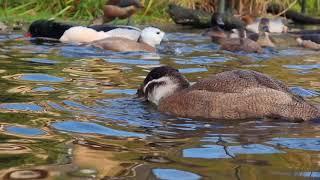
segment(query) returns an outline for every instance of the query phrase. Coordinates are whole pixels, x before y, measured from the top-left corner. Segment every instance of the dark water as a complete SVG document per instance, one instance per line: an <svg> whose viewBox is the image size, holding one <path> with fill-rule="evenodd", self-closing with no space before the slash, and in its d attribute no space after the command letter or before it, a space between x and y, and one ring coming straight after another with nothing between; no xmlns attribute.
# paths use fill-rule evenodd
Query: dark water
<svg viewBox="0 0 320 180"><path fill-rule="evenodd" d="M159 113L155 107L135 98L135 91L153 66L169 65L179 69L186 77L192 81L226 70L239 69L251 69L268 74L285 82L291 87L293 92L301 95L314 103L320 103L320 57L318 52L294 48L266 49L264 54L231 53L218 50L218 46L211 43L198 32L191 33L168 33L169 42L164 43L159 49L159 54L137 53L114 53L86 46L79 46L45 42L41 43L15 39L22 35L0 36L0 126L0 176L4 179L119 179L252 179L320 179L320 122L295 123L262 119L232 122L214 121L173 117Z"/></svg>

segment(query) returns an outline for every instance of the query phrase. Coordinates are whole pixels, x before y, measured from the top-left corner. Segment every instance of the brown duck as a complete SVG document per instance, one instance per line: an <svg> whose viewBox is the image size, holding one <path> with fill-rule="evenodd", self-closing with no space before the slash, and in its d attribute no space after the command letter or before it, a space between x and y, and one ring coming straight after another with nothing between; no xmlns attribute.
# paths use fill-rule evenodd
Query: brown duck
<svg viewBox="0 0 320 180"><path fill-rule="evenodd" d="M223 72L198 81L194 84L190 85L187 79L176 69L166 66L161 66L153 69L147 76L138 91L138 95L155 104L161 112L183 117L197 117L214 119L233 120L241 119L262 118L266 117L271 118L278 118L295 121L304 121L319 118L320 114L319 109L307 102L301 97L291 93L286 85L280 81L258 72L247 70L236 70Z"/></svg>
<svg viewBox="0 0 320 180"><path fill-rule="evenodd" d="M117 18L121 19L125 19L128 18L128 25L130 21L130 17L140 9L144 8L144 6L138 1L140 0L109 0L103 8L104 16L104 22L109 22Z"/></svg>
<svg viewBox="0 0 320 180"><path fill-rule="evenodd" d="M248 36L247 38L247 33L245 29L240 29L234 30L234 33L223 31L219 26L215 26L205 33L205 35L210 36L213 42L214 42L221 45L220 49L224 50L233 51L242 51L251 53L254 52L258 53L262 53L263 51L262 47L275 47L274 43L270 40L269 33L269 26L270 22L268 18L263 18L260 22L259 27L259 31L258 35L257 33L248 32ZM222 20L217 20L217 21L221 22L216 24L223 24Z"/></svg>

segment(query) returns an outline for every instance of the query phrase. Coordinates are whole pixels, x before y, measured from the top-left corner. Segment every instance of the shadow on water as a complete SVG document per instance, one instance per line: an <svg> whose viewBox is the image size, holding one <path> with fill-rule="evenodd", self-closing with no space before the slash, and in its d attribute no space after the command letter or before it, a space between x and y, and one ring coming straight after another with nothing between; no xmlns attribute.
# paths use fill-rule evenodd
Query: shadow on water
<svg viewBox="0 0 320 180"><path fill-rule="evenodd" d="M98 179L115 177L129 179L267 179L275 178L290 179L319 178L320 144L319 132L320 126L318 122L296 123L263 119L230 122L174 117L158 112L155 107L135 97L136 90L152 67L163 65L169 65L179 69L192 82L212 74L233 69L251 69L268 74L289 84L292 92L306 98L314 103L319 103L320 83L319 69L320 60L319 53L298 48L268 49L262 54L233 53L219 50L219 47L198 33L168 33L169 41L159 47L159 54L140 53L117 53L98 49L88 46L79 46L59 43L18 40L9 40L7 36L0 36L0 78L1 87L0 104L0 163L0 176L6 179L85 178Z"/></svg>

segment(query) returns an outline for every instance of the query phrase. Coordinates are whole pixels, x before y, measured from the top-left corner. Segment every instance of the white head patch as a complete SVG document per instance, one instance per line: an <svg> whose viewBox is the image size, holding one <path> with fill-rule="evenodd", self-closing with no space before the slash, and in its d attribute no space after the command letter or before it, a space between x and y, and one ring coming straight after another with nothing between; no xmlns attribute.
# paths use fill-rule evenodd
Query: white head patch
<svg viewBox="0 0 320 180"><path fill-rule="evenodd" d="M143 29L140 36L140 40L145 43L153 47L156 47L154 46L159 45L164 37L165 33L159 29L157 28L152 27L148 27L144 29Z"/></svg>
<svg viewBox="0 0 320 180"><path fill-rule="evenodd" d="M165 76L158 79L153 79L155 80L150 81L144 86L143 91L145 94L146 92L148 87L152 85L150 84L156 83L157 85L153 88L152 88L150 92L147 93L147 100L157 105L159 104L160 99L166 97L174 93L177 89L179 87L178 83L174 82L170 77Z"/></svg>

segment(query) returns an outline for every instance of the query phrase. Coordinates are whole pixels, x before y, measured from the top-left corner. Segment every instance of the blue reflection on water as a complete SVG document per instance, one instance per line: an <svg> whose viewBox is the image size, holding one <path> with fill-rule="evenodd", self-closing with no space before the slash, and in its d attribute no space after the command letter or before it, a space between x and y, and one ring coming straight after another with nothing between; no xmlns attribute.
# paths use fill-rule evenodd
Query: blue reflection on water
<svg viewBox="0 0 320 180"><path fill-rule="evenodd" d="M5 104L0 104L0 109L14 110L27 111L43 111L44 109L44 108L38 105L31 103L3 103Z"/></svg>
<svg viewBox="0 0 320 180"><path fill-rule="evenodd" d="M234 155L232 154L231 156L227 154L223 146L217 145L205 145L201 148L196 148L184 149L183 152L183 157L190 158L200 158L211 159L226 158L230 158Z"/></svg>
<svg viewBox="0 0 320 180"><path fill-rule="evenodd" d="M196 180L201 179L201 176L197 175L197 174L185 171L178 170L174 169L166 169L156 168L158 169L153 169L152 171L156 177L157 178L163 180Z"/></svg>
<svg viewBox="0 0 320 180"><path fill-rule="evenodd" d="M179 72L184 73L193 73L200 72L204 72L208 71L207 68L185 68L183 69L179 69Z"/></svg>
<svg viewBox="0 0 320 180"><path fill-rule="evenodd" d="M104 90L103 93L110 94L123 94L132 95L136 94L137 90L135 89L111 89L109 90Z"/></svg>
<svg viewBox="0 0 320 180"><path fill-rule="evenodd" d="M283 153L285 152L276 149L272 147L259 144L250 144L248 145L230 146L227 147L227 150L232 153L235 154L272 154L279 153Z"/></svg>
<svg viewBox="0 0 320 180"><path fill-rule="evenodd" d="M64 78L56 77L57 76L53 76L46 74L37 73L33 74L26 74L22 75L20 79L22 80L33 81L50 82L63 82L64 80Z"/></svg>
<svg viewBox="0 0 320 180"><path fill-rule="evenodd" d="M8 132L14 134L30 136L37 136L45 134L45 132L43 130L36 128L21 127L17 126L6 126L5 129Z"/></svg>
<svg viewBox="0 0 320 180"><path fill-rule="evenodd" d="M280 138L272 138L272 140L265 143L278 146L282 146L286 147L290 149L298 149L305 150L320 151L320 138L284 138L278 137Z"/></svg>
<svg viewBox="0 0 320 180"><path fill-rule="evenodd" d="M150 64L155 65L160 64L160 61L148 60L142 60L126 59L105 59L105 61L113 63L117 63L130 64L135 64L133 65L140 64Z"/></svg>
<svg viewBox="0 0 320 180"><path fill-rule="evenodd" d="M308 97L319 96L320 94L320 93L309 89L307 89L300 87L293 87L289 89L292 91L290 92L294 92L293 93L304 97Z"/></svg>
<svg viewBox="0 0 320 180"><path fill-rule="evenodd" d="M55 89L49 86L43 86L35 88L31 91L38 92L46 92L55 91Z"/></svg>
<svg viewBox="0 0 320 180"><path fill-rule="evenodd" d="M293 174L296 176L300 176L314 178L320 178L320 172L298 172Z"/></svg>
<svg viewBox="0 0 320 180"><path fill-rule="evenodd" d="M229 158L233 157L238 154L266 154L285 153L282 151L280 151L272 147L267 146L259 144L249 144L247 145L230 146L212 145L204 145L200 148L196 148L184 149L183 152L183 157L192 158L217 159L222 158Z"/></svg>
<svg viewBox="0 0 320 180"><path fill-rule="evenodd" d="M59 63L57 61L45 59L35 58L31 58L33 59L28 59L28 61L41 64L50 64L48 65L53 64Z"/></svg>
<svg viewBox="0 0 320 180"><path fill-rule="evenodd" d="M143 138L147 136L146 134L136 133L119 130L115 130L98 124L89 122L66 121L62 122L58 122L50 124L56 129L57 129L61 131L65 131L79 133L98 134L110 136L129 137L138 137Z"/></svg>

